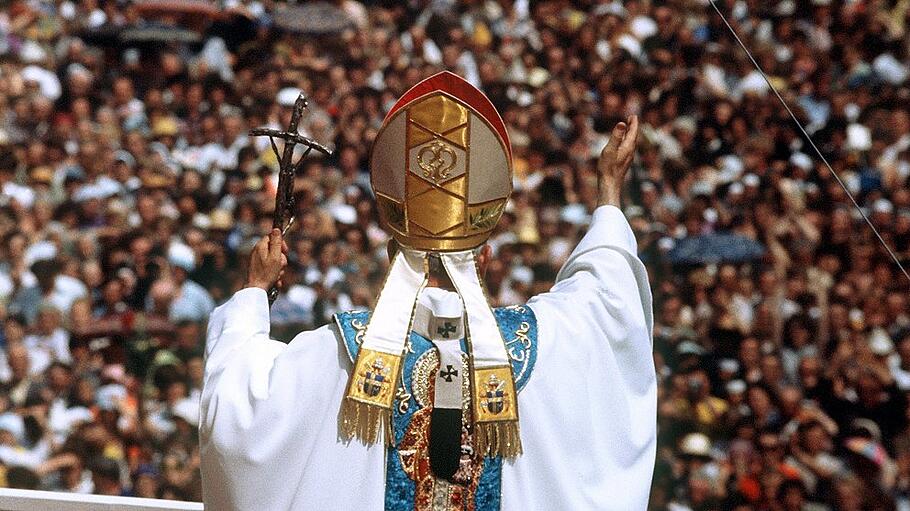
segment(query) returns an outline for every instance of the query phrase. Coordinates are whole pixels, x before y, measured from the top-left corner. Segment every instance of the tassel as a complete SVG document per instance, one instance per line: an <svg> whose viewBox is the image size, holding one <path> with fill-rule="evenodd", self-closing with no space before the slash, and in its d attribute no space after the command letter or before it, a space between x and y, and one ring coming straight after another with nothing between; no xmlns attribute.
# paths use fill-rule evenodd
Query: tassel
<svg viewBox="0 0 910 511"><path fill-rule="evenodd" d="M474 368L472 377L474 398L473 402L475 449L485 456L512 458L519 456L522 452L516 394L510 366L487 368Z"/></svg>
<svg viewBox="0 0 910 511"><path fill-rule="evenodd" d="M501 456L507 459L514 458L522 454L522 449L519 424L517 420L511 421L476 423L474 433L475 449L484 456L491 457Z"/></svg>
<svg viewBox="0 0 910 511"><path fill-rule="evenodd" d="M384 433L386 444L391 445L394 440L391 433L392 409L401 360L400 356L361 348L356 360L354 370L349 378L347 391L342 403L339 417L341 438L345 440L356 438L366 445L376 444L379 440L380 432Z"/></svg>
<svg viewBox="0 0 910 511"><path fill-rule="evenodd" d="M348 441L355 438L366 445L378 443L380 432L382 432L387 446L393 446L393 439L391 427L391 410L367 403L362 402L349 398L344 398L341 410L341 430L342 438Z"/></svg>

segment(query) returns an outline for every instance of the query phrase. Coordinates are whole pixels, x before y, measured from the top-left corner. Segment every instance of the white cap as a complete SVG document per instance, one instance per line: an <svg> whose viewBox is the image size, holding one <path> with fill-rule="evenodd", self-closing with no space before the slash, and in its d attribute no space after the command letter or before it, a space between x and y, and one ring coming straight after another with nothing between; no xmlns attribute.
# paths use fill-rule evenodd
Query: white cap
<svg viewBox="0 0 910 511"><path fill-rule="evenodd" d="M697 129L697 123L693 117L689 116L683 116L676 118L672 125L674 130L678 130L683 131L690 133L694 133Z"/></svg>
<svg viewBox="0 0 910 511"><path fill-rule="evenodd" d="M47 58L47 53L37 42L29 40L24 40L20 49L18 55L22 62L29 63L35 63L43 61Z"/></svg>
<svg viewBox="0 0 910 511"><path fill-rule="evenodd" d="M690 193L693 195L704 195L709 196L713 194L715 188L714 184L707 180L696 180L690 187Z"/></svg>
<svg viewBox="0 0 910 511"><path fill-rule="evenodd" d="M127 393L126 389L123 385L117 384L108 384L99 388L96 394L96 401L100 409L110 411L117 410L120 402L127 397Z"/></svg>
<svg viewBox="0 0 910 511"><path fill-rule="evenodd" d="M10 412L0 414L0 431L9 431L16 439L20 444L25 438L25 425L22 417L17 414Z"/></svg>
<svg viewBox="0 0 910 511"><path fill-rule="evenodd" d="M794 14L796 9L796 3L792 0L784 0L777 3L777 5L774 10L775 15L780 16L790 16Z"/></svg>
<svg viewBox="0 0 910 511"><path fill-rule="evenodd" d="M728 394L741 394L745 392L747 388L747 384L743 380L738 379L732 380L726 384L726 390Z"/></svg>
<svg viewBox="0 0 910 511"><path fill-rule="evenodd" d="M690 433L684 437L680 445L680 451L683 455L702 457L710 457L711 445L710 439L705 435L701 433Z"/></svg>
<svg viewBox="0 0 910 511"><path fill-rule="evenodd" d="M29 266L36 261L54 259L57 254L57 246L51 242L46 240L34 243L27 248L24 255L24 259L27 266Z"/></svg>
<svg viewBox="0 0 910 511"><path fill-rule="evenodd" d="M87 67L80 63L76 62L71 64L67 66L67 76L83 75L90 78L94 77L92 73Z"/></svg>
<svg viewBox="0 0 910 511"><path fill-rule="evenodd" d="M789 162L796 167L800 168L804 170L811 170L812 166L812 161L810 157L804 153L800 152L795 152L790 156Z"/></svg>
<svg viewBox="0 0 910 511"><path fill-rule="evenodd" d="M629 219L644 216L644 209L640 206L634 204L630 204L625 208L624 212L625 216Z"/></svg>
<svg viewBox="0 0 910 511"><path fill-rule="evenodd" d="M342 224L349 225L356 223L357 215L356 209L354 207L347 204L338 204L330 208L330 213L334 220Z"/></svg>
<svg viewBox="0 0 910 511"><path fill-rule="evenodd" d="M858 123L854 123L847 126L847 138L846 145L849 150L864 151L871 149L872 145L872 134L870 128Z"/></svg>
<svg viewBox="0 0 910 511"><path fill-rule="evenodd" d="M22 70L21 75L23 80L34 82L38 84L42 95L51 100L57 100L62 94L62 86L56 75L52 72L36 65L29 65Z"/></svg>
<svg viewBox="0 0 910 511"><path fill-rule="evenodd" d="M704 349L700 345L693 341L686 340L680 343L677 347L677 353L680 355L696 355L701 356L706 353Z"/></svg>
<svg viewBox="0 0 910 511"><path fill-rule="evenodd" d="M876 213L881 213L890 214L894 212L894 207L892 203L887 199L883 198L878 198L873 204L873 211Z"/></svg>
<svg viewBox="0 0 910 511"><path fill-rule="evenodd" d="M105 198L106 194L102 187L94 184L86 184L79 188L73 195L73 200L77 202L84 202L86 201Z"/></svg>
<svg viewBox="0 0 910 511"><path fill-rule="evenodd" d="M727 182L739 177L745 171L745 165L741 158L735 155L726 155L719 158L718 164Z"/></svg>
<svg viewBox="0 0 910 511"><path fill-rule="evenodd" d="M627 11L621 2L615 2L601 4L596 7L593 12L594 16L609 15L616 16L624 19L627 15Z"/></svg>
<svg viewBox="0 0 910 511"><path fill-rule="evenodd" d="M718 221L719 215L717 211L713 208L708 208L704 209L703 216L704 220L712 225Z"/></svg>
<svg viewBox="0 0 910 511"><path fill-rule="evenodd" d="M872 66L876 74L891 85L899 85L907 79L908 75L908 68L892 55L889 53L885 53L876 57L872 62Z"/></svg>
<svg viewBox="0 0 910 511"><path fill-rule="evenodd" d="M738 88L743 94L759 96L763 96L768 92L769 87L762 74L757 71L752 71L739 81Z"/></svg>
<svg viewBox="0 0 910 511"><path fill-rule="evenodd" d="M656 22L652 18L644 16L637 16L632 19L629 25L629 29L636 38L640 40L644 40L651 36L656 34L658 29Z"/></svg>
<svg viewBox="0 0 910 511"><path fill-rule="evenodd" d="M722 371L727 372L737 372L740 366L738 361L735 359L723 359L719 361L719 367Z"/></svg>
<svg viewBox="0 0 910 511"><path fill-rule="evenodd" d="M632 56L637 58L642 55L642 47L640 42L635 37L630 34L621 34L616 40L616 44L621 48L629 52Z"/></svg>
<svg viewBox="0 0 910 511"><path fill-rule="evenodd" d="M191 222L193 226L199 229L206 230L210 229L211 223L210 216L202 213L196 213L193 217Z"/></svg>
<svg viewBox="0 0 910 511"><path fill-rule="evenodd" d="M188 246L179 242L172 242L168 250L167 257L170 264L181 268L188 272L192 271L195 267L195 255L192 249Z"/></svg>
<svg viewBox="0 0 910 511"><path fill-rule="evenodd" d="M81 406L77 406L66 409L64 416L68 429L77 424L92 422L94 420L94 416L88 408Z"/></svg>
<svg viewBox="0 0 910 511"><path fill-rule="evenodd" d="M894 350L894 345L889 335L882 328L876 328L869 334L868 341L870 349L875 355L883 356L891 354Z"/></svg>

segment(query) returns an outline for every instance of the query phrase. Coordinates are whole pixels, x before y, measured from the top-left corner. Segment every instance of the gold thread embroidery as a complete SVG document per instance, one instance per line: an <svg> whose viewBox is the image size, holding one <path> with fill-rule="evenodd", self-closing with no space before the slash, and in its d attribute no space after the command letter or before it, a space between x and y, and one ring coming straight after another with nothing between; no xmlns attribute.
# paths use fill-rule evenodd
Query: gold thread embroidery
<svg viewBox="0 0 910 511"><path fill-rule="evenodd" d="M412 394L407 392L407 390L404 385L403 378L402 379L401 384L398 388L395 397L398 402L398 409L399 413L404 414L407 412L410 406L410 399L412 398Z"/></svg>
<svg viewBox="0 0 910 511"><path fill-rule="evenodd" d="M404 232L406 227L406 214L403 205L391 199L385 197L381 195L377 195L377 206L381 214L385 219L389 225L398 230Z"/></svg>
<svg viewBox="0 0 910 511"><path fill-rule="evenodd" d="M503 211L505 204L504 200L496 204L483 206L476 208L471 206L469 213L469 225L471 230L491 229L498 221Z"/></svg>
<svg viewBox="0 0 910 511"><path fill-rule="evenodd" d="M442 180L449 177L451 171L457 163L458 158L455 152L446 144L438 140L420 149L417 154L417 161L418 165L423 171L423 177L431 179L435 182Z"/></svg>
<svg viewBox="0 0 910 511"><path fill-rule="evenodd" d="M414 413L399 446L398 453L404 473L415 483L414 492L414 510L474 511L475 507L474 501L484 467L484 458L472 448L472 435L468 426L462 427L462 440L461 455L458 471L454 474L451 482L435 478L430 467L429 452L429 433L432 408L423 408Z"/></svg>
<svg viewBox="0 0 910 511"><path fill-rule="evenodd" d="M513 399L515 395L510 365L491 368L475 368L474 375L474 409L478 423L517 420L517 412Z"/></svg>
<svg viewBox="0 0 910 511"><path fill-rule="evenodd" d="M481 406L489 413L493 415L497 415L507 410L510 405L508 397L503 392L505 382L497 377L495 374L491 374L485 383L485 391L480 401Z"/></svg>
<svg viewBox="0 0 910 511"><path fill-rule="evenodd" d="M390 410L394 397L397 373L399 373L400 357L385 353L362 348L356 361L352 388L347 397L360 402L373 404Z"/></svg>
<svg viewBox="0 0 910 511"><path fill-rule="evenodd" d="M432 511L448 511L450 508L449 504L451 501L450 485L447 481L434 478L433 487Z"/></svg>

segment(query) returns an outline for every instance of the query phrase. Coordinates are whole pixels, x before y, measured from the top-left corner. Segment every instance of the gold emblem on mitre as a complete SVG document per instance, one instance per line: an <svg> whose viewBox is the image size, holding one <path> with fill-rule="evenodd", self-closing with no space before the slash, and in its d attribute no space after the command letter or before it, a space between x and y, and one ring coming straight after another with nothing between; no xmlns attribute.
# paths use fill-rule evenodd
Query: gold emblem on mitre
<svg viewBox="0 0 910 511"><path fill-rule="evenodd" d="M381 224L400 244L417 250L434 251L459 251L474 248L485 242L498 222L510 194L512 177L511 151L504 123L493 106L483 93L458 76L448 72L442 72L419 83L404 94L387 115L373 145L370 164L372 186L376 196Z"/></svg>

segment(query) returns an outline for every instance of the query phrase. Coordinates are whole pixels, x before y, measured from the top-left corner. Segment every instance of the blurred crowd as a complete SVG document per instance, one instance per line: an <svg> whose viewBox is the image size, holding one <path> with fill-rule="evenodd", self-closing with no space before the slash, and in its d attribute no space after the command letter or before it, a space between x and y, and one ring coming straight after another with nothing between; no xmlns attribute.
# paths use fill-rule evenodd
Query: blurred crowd
<svg viewBox="0 0 910 511"><path fill-rule="evenodd" d="M910 278L901 273L706 0L485 0L333 1L317 16L293 16L297 6L267 0L207 2L145 2L138 0L8 0L0 15L0 481L5 486L200 501L197 432L205 323L211 310L243 285L249 249L271 226L277 163L267 140L247 136L253 126L286 127L298 92L310 96L300 132L335 149L332 158L308 158L296 182L296 219L288 234L290 265L272 312L274 336L288 341L297 331L325 324L336 311L369 307L387 266L385 243L368 186L368 152L385 113L406 88L444 68L458 73L489 95L507 123L514 149L515 193L491 242L495 256L486 279L492 297L503 305L520 303L548 288L588 223L597 201L596 158L612 126L632 113L642 117L643 136L627 188L625 208L654 287L655 357L659 381L659 447L650 509L665 511L910 511ZM910 2L903 0L716 1L897 257L910 264L910 36Z"/></svg>

